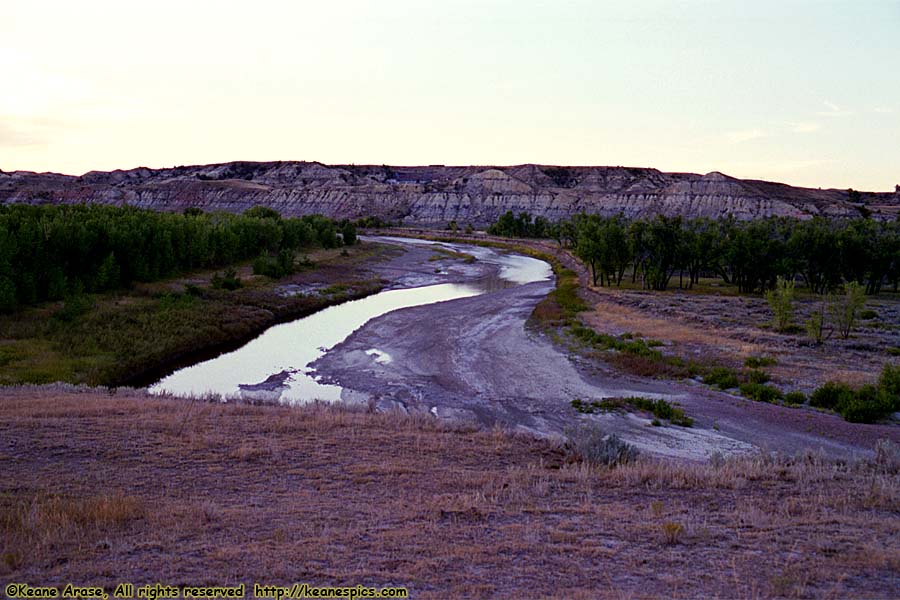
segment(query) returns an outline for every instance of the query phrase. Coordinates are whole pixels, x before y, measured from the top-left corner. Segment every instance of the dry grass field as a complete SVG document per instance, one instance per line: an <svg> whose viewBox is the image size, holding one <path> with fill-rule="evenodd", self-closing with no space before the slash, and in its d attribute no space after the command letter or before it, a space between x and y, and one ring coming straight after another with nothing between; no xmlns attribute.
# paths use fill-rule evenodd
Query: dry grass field
<svg viewBox="0 0 900 600"><path fill-rule="evenodd" d="M498 431L448 428L434 421L324 407L289 408L213 404L53 386L3 389L0 405L0 580L47 584L73 582L110 587L121 581L186 585L237 582L291 582L408 587L414 598L497 597L631 598L636 597L896 597L900 588L900 462L896 446L885 445L871 463L833 463L811 454L795 457L754 456L696 464L642 460L612 469L588 465L547 443Z"/></svg>

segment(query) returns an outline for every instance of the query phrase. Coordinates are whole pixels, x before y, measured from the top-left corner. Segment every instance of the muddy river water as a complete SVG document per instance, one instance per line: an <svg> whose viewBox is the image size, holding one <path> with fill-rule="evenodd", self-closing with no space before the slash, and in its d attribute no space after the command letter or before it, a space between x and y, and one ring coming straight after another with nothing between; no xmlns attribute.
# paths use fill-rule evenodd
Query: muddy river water
<svg viewBox="0 0 900 600"><path fill-rule="evenodd" d="M500 253L492 249L468 245L440 244L444 248L473 255L480 264L492 266L488 274L481 270L466 283L446 283L399 289L389 289L365 298L330 307L306 317L272 327L239 349L176 371L150 387L150 392L189 395L219 394L224 398L238 397L249 400L291 403L300 403L315 400L337 401L348 396L341 386L322 383L308 366L370 320L398 309L449 301L488 293L500 289L549 279L553 274L547 262L520 255ZM378 348L371 348L367 352L377 363L386 364L393 360L390 354ZM383 242L414 245L436 245L434 241L382 238Z"/></svg>

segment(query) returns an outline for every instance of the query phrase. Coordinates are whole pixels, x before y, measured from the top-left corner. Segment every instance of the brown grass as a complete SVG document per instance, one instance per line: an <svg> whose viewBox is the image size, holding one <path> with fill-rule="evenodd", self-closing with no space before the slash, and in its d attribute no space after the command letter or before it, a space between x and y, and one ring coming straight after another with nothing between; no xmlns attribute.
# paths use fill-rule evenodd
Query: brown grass
<svg viewBox="0 0 900 600"><path fill-rule="evenodd" d="M67 581L110 586L120 581L190 583L307 581L319 584L406 585L416 597L719 597L796 596L885 597L896 592L900 565L900 490L890 447L880 454L882 465L832 463L812 454L789 459L761 455L700 465L643 460L614 470L569 462L562 451L544 442L495 431L443 427L433 420L318 407L298 409L204 404L51 387L6 390L0 400L0 580L58 584Z"/></svg>

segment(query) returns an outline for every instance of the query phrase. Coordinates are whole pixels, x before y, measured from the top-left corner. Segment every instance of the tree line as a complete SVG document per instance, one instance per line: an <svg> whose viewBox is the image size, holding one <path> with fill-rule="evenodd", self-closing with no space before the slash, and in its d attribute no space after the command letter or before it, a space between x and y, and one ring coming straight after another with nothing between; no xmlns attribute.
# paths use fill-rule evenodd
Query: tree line
<svg viewBox="0 0 900 600"><path fill-rule="evenodd" d="M186 210L184 214L158 212L134 208L93 205L0 205L0 310L9 311L21 306L83 293L111 290L137 282L149 282L195 269L221 267L259 256L286 256L301 248L320 247L331 248L355 242L355 228L351 222L338 223L320 215L283 219L273 209L254 207L242 214L206 213L194 208Z"/></svg>
<svg viewBox="0 0 900 600"><path fill-rule="evenodd" d="M563 246L571 247L590 269L595 285L619 285L627 274L647 289L666 290L677 274L680 287L692 287L703 276L715 276L747 293L761 293L774 287L779 278L792 281L800 277L812 292L824 294L846 283L856 282L869 294L879 293L886 284L897 289L900 278L900 221L880 222L865 218L837 220L817 217L807 220L779 217L739 222L732 217L719 219L658 216L652 219L627 220L624 216L606 217L582 214L566 221L552 222L522 212L517 216L510 211L501 216L488 232L500 236L554 238Z"/></svg>

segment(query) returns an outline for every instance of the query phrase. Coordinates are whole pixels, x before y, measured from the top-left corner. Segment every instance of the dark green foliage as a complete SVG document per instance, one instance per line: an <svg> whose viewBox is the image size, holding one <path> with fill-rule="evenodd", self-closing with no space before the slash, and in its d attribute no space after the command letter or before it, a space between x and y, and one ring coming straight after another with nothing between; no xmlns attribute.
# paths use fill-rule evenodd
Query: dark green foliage
<svg viewBox="0 0 900 600"><path fill-rule="evenodd" d="M785 394L784 399L785 404L790 405L798 405L805 404L807 399L806 395L802 392L798 391L792 391Z"/></svg>
<svg viewBox="0 0 900 600"><path fill-rule="evenodd" d="M379 217L369 216L355 220L355 226L359 228L373 228L377 229L385 227L389 227L393 224L384 220Z"/></svg>
<svg viewBox="0 0 900 600"><path fill-rule="evenodd" d="M732 369L725 367L713 367L703 378L703 382L709 385L714 385L723 390L734 388L738 387L739 383L737 373Z"/></svg>
<svg viewBox="0 0 900 600"><path fill-rule="evenodd" d="M627 227L623 218L605 219L595 215L581 215L575 219L574 224L576 238L575 252L591 269L593 284L620 285L625 272L632 260L632 249L629 243Z"/></svg>
<svg viewBox="0 0 900 600"><path fill-rule="evenodd" d="M58 300L80 291L94 292L126 287L135 281L148 282L196 269L223 267L264 253L279 257L281 252L316 246L335 247L338 243L333 222L321 216L309 216L298 219L281 219L275 211L261 207L250 209L245 215L207 214L189 208L182 214L162 213L131 208L90 205L8 205L0 207L0 312L47 300Z"/></svg>
<svg viewBox="0 0 900 600"><path fill-rule="evenodd" d="M822 386L816 389L811 395L809 401L810 406L829 409L834 409L839 405L849 400L853 395L854 391L849 385L842 383L829 381Z"/></svg>
<svg viewBox="0 0 900 600"><path fill-rule="evenodd" d="M769 375L763 371L758 369L752 369L744 372L743 375L746 380L751 383L761 384L766 383L770 380Z"/></svg>
<svg viewBox="0 0 900 600"><path fill-rule="evenodd" d="M296 270L293 251L284 249L275 256L264 254L257 258L253 263L253 273L257 275L264 275L276 279L284 277L292 273Z"/></svg>
<svg viewBox="0 0 900 600"><path fill-rule="evenodd" d="M4 313L13 311L17 305L16 288L14 283L9 277L0 277L0 313Z"/></svg>
<svg viewBox="0 0 900 600"><path fill-rule="evenodd" d="M777 359L771 357L761 356L759 357L755 356L751 356L744 361L744 365L749 368L756 368L768 366L773 366L777 364Z"/></svg>
<svg viewBox="0 0 900 600"><path fill-rule="evenodd" d="M497 222L490 226L488 230L488 234L509 237L540 238L550 237L551 233L550 223L542 217L532 217L528 212L522 212L516 217L512 211L508 211L499 218Z"/></svg>
<svg viewBox="0 0 900 600"><path fill-rule="evenodd" d="M760 383L755 383L750 382L739 385L741 395L757 401L772 403L782 399L782 394L777 388Z"/></svg>
<svg viewBox="0 0 900 600"><path fill-rule="evenodd" d="M351 246L357 243L356 225L349 221L345 221L341 226L341 231L343 243L346 246Z"/></svg>
<svg viewBox="0 0 900 600"><path fill-rule="evenodd" d="M900 366L885 365L878 381L877 385L865 385L855 390L846 384L838 382L828 382L813 392L810 398L810 405L834 410L850 422L873 423L893 412L900 411Z"/></svg>
<svg viewBox="0 0 900 600"><path fill-rule="evenodd" d="M878 318L878 314L876 311L869 309L864 309L859 314L859 318L862 320L870 320Z"/></svg>
<svg viewBox="0 0 900 600"><path fill-rule="evenodd" d="M116 260L114 252L111 252L104 260L99 267L93 288L96 290L104 290L115 289L120 286L120 277L121 275L119 266Z"/></svg>
<svg viewBox="0 0 900 600"><path fill-rule="evenodd" d="M281 215L275 210L271 208L262 206L255 206L243 212L243 216L252 218L269 219L273 219L277 220L281 219Z"/></svg>
<svg viewBox="0 0 900 600"><path fill-rule="evenodd" d="M879 293L885 283L900 284L900 221L880 222L864 218L836 220L817 217L806 221L780 217L741 222L729 217L715 221L704 218L689 220L659 216L653 219L627 221L621 216L578 215L570 221L549 223L523 212L517 216L507 211L489 230L491 234L515 237L553 237L562 246L570 246L591 270L595 285L619 284L627 268L631 269L633 283L640 281L644 288L665 290L677 272L680 285L691 287L704 275L718 275L726 284L735 284L742 293L762 293L775 287L779 277L789 283L800 277L812 292L823 294L838 288L842 283L857 282L869 294Z"/></svg>
<svg viewBox="0 0 900 600"><path fill-rule="evenodd" d="M576 324L570 327L570 332L578 339L595 347L608 350L615 350L621 352L655 358L661 358L662 355L660 351L653 349L649 343L642 339L634 339L633 336L623 339L618 338L610 335L596 332L591 329L580 324ZM656 342L656 340L650 340L650 342ZM657 347L660 344L652 344Z"/></svg>
<svg viewBox="0 0 900 600"><path fill-rule="evenodd" d="M71 322L80 316L88 312L94 305L93 300L87 295L82 293L78 293L67 297L63 304L62 308L55 312L53 316L54 319L63 322Z"/></svg>
<svg viewBox="0 0 900 600"><path fill-rule="evenodd" d="M687 416L682 409L673 406L665 400L659 399L651 399L640 397L629 397L625 398L611 398L598 401L586 402L576 398L570 402L574 409L583 414L592 414L596 412L609 412L625 410L629 406L639 410L651 413L657 419L667 420L675 425L689 427L693 426L693 419Z"/></svg>
<svg viewBox="0 0 900 600"><path fill-rule="evenodd" d="M211 284L213 288L231 291L238 289L242 287L242 283L236 272L233 268L227 268L223 274L215 273L211 280Z"/></svg>
<svg viewBox="0 0 900 600"><path fill-rule="evenodd" d="M884 390L889 394L900 399L900 365L895 366L888 364L886 364L883 369L878 382L879 388Z"/></svg>
<svg viewBox="0 0 900 600"><path fill-rule="evenodd" d="M863 385L835 408L847 421L861 423L872 423L893 411L893 401L886 392L873 385Z"/></svg>

